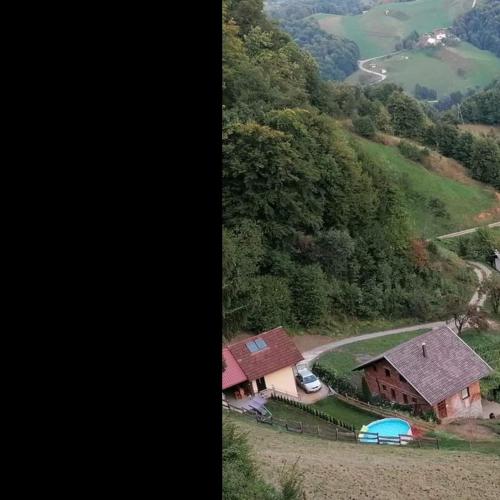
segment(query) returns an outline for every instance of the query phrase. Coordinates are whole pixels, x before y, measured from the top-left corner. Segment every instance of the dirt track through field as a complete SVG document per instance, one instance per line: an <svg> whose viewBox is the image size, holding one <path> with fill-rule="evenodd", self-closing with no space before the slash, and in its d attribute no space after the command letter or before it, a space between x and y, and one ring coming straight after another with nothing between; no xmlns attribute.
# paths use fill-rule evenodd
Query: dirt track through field
<svg viewBox="0 0 500 500"><path fill-rule="evenodd" d="M237 424L242 430L249 431L248 439L265 480L276 485L284 462L292 466L299 457L298 467L306 474L304 482L307 499L381 499L385 500L408 499L466 499L497 500L500 489L500 458L490 455L439 450L421 450L371 445L337 443L276 431L265 426L242 421Z"/></svg>

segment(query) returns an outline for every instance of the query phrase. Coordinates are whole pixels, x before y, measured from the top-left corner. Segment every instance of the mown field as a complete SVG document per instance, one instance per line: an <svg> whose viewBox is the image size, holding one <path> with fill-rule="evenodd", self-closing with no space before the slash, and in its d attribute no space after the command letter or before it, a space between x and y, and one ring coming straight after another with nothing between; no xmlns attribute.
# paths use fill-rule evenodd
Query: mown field
<svg viewBox="0 0 500 500"><path fill-rule="evenodd" d="M403 52L374 62L377 67L373 70L378 71L385 68L387 77L385 82L399 84L409 93L413 95L416 83L436 90L438 98L456 91L464 92L468 89L478 87L484 87L500 74L500 59L489 51L481 50L466 42L462 42L456 47L449 47L422 49ZM357 83L364 73L358 71L347 79L350 83Z"/></svg>
<svg viewBox="0 0 500 500"><path fill-rule="evenodd" d="M352 16L345 16L318 14L314 16L322 29L329 33L343 36L356 42L360 49L362 59L374 57L392 52L396 43L406 37L414 30L421 34L437 28L450 27L454 19L471 8L473 0L415 0L411 2L384 4L374 7L362 15ZM389 15L384 14L388 8Z"/></svg>
<svg viewBox="0 0 500 500"><path fill-rule="evenodd" d="M500 487L500 475L493 472L500 469L500 457L468 452L467 448L460 452L387 446L353 444L323 440L309 436L278 431L269 426L241 419L237 423L241 431L247 433L252 452L265 479L271 483L278 485L284 462L291 465L297 462L298 470L303 473L306 498L318 500L335 498L339 500L364 498L381 499L414 499L431 498L436 499L471 498L475 495L485 500L497 500Z"/></svg>
<svg viewBox="0 0 500 500"><path fill-rule="evenodd" d="M478 219L478 215L488 211L492 211L500 205L499 201L495 196L494 191L477 183L468 184L449 178L427 169L422 165L409 160L402 156L396 146L387 146L359 138L357 140L361 148L366 151L391 176L397 180L403 193L411 223L416 234L429 238L472 227L494 221ZM445 204L448 216L437 216L431 207L432 201L437 199Z"/></svg>

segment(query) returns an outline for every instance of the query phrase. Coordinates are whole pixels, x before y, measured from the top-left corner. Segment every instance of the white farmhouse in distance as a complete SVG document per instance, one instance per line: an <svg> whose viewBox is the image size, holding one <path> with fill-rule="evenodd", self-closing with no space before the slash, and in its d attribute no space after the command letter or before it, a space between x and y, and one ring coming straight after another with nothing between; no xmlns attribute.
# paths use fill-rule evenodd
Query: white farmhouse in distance
<svg viewBox="0 0 500 500"><path fill-rule="evenodd" d="M436 38L430 37L427 39L427 43L431 45L436 45L437 43L437 42Z"/></svg>

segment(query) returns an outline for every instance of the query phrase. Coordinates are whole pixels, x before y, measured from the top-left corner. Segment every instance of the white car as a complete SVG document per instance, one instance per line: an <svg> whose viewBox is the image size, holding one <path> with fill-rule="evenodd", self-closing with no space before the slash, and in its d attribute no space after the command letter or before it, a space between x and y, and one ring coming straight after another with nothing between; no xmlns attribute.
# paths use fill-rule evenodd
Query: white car
<svg viewBox="0 0 500 500"><path fill-rule="evenodd" d="M322 385L321 381L307 368L298 368L298 372L296 378L298 385L307 393L319 391L321 389Z"/></svg>

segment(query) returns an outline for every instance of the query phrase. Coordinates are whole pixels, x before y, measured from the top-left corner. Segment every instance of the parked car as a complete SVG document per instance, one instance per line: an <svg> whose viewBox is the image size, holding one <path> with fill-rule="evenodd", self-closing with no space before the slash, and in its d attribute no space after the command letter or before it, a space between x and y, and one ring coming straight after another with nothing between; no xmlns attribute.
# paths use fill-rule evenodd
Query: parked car
<svg viewBox="0 0 500 500"><path fill-rule="evenodd" d="M322 385L321 381L307 368L298 368L298 372L296 378L298 384L306 393L315 392L319 391L321 389Z"/></svg>

